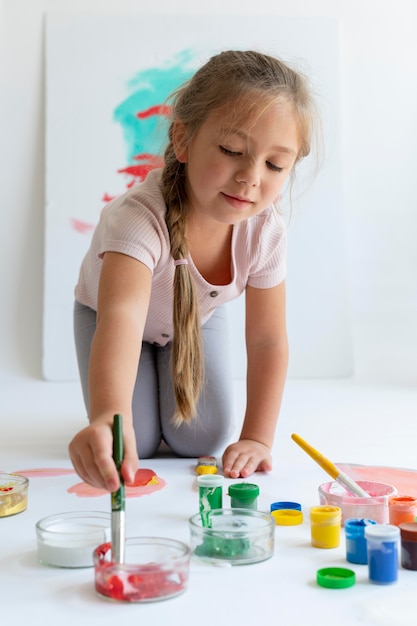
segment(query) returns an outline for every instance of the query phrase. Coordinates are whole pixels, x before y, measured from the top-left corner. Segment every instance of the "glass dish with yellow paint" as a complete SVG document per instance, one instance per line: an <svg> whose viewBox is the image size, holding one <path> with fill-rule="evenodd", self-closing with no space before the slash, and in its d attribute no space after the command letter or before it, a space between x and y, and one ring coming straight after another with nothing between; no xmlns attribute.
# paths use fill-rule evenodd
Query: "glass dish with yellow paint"
<svg viewBox="0 0 417 626"><path fill-rule="evenodd" d="M27 509L28 488L29 482L28 478L22 475L14 474L0 473L0 517L4 517L14 515L22 512Z"/></svg>

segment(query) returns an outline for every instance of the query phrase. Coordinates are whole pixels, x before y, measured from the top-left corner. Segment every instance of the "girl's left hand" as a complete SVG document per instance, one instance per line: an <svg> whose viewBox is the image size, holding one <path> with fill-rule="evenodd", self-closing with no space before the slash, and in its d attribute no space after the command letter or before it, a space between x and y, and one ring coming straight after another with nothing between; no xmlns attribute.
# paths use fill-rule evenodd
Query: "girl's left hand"
<svg viewBox="0 0 417 626"><path fill-rule="evenodd" d="M225 451L222 458L224 475L230 478L245 478L257 471L272 471L272 458L269 449L266 445L250 439L243 439L228 446Z"/></svg>

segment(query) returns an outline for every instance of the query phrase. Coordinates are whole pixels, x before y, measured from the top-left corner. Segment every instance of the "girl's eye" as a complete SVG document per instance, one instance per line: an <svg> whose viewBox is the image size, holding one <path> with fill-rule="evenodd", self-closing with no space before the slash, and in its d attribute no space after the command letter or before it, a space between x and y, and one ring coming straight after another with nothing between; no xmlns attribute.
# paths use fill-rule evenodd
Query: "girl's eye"
<svg viewBox="0 0 417 626"><path fill-rule="evenodd" d="M277 166L274 164L268 161L267 162L267 167L273 171L276 172L280 173L282 172L284 168L282 167Z"/></svg>
<svg viewBox="0 0 417 626"><path fill-rule="evenodd" d="M229 156L239 156L243 153L236 151L234 151L229 149L224 146L220 145L220 150L225 154Z"/></svg>

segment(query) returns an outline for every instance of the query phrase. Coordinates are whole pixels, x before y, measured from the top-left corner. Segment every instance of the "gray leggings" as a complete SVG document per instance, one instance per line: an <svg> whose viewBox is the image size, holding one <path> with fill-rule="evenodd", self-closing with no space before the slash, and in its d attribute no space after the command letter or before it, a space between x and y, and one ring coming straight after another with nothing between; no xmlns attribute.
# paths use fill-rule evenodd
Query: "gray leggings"
<svg viewBox="0 0 417 626"><path fill-rule="evenodd" d="M194 457L219 454L229 441L234 429L232 413L232 377L228 349L226 310L220 306L202 328L205 354L205 383L198 405L198 418L177 428L171 422L175 404L172 385L170 364L171 344L161 347L143 341L137 377L133 395L132 408L139 458L152 458L163 440L175 454L184 457ZM74 307L74 331L76 351L84 401L87 411L89 406L88 377L88 367L91 345L96 326L96 312L76 301Z"/></svg>

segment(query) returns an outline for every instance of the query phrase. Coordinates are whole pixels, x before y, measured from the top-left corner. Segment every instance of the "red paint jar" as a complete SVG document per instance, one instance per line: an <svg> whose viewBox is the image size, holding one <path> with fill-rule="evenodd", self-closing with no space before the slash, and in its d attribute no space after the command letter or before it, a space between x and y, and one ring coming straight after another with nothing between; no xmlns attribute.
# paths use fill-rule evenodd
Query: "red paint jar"
<svg viewBox="0 0 417 626"><path fill-rule="evenodd" d="M404 523L400 524L401 546L401 564L403 568L411 570L417 570L417 523L413 522L414 523Z"/></svg>
<svg viewBox="0 0 417 626"><path fill-rule="evenodd" d="M402 523L414 523L417 513L417 498L412 496L404 495L398 495L397 496L393 496L388 500L389 516L389 524L398 526Z"/></svg>

